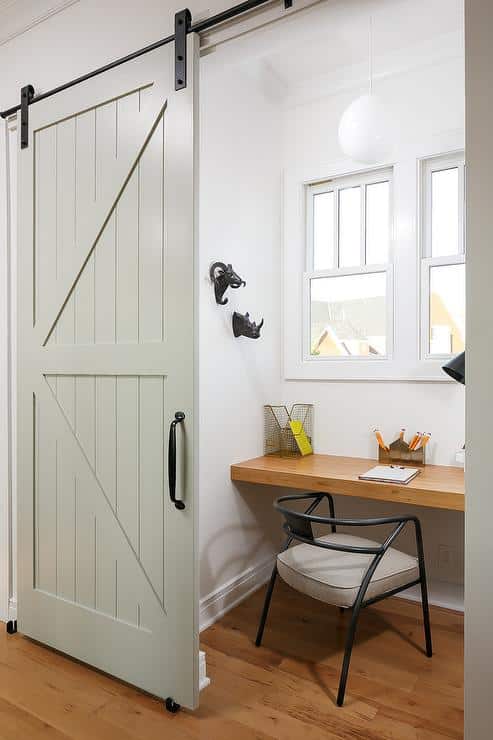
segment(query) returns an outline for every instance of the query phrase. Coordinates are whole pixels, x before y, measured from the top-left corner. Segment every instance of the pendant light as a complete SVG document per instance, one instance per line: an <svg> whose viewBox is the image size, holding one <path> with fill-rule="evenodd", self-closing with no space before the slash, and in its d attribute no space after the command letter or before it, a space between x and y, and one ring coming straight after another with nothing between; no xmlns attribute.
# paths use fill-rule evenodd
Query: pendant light
<svg viewBox="0 0 493 740"><path fill-rule="evenodd" d="M378 96L374 95L372 88L373 79L372 61L372 20L370 16L369 25L369 86L368 93L359 97L350 104L344 112L340 121L338 133L340 146L343 152L350 158L361 162L374 164L383 161L389 149L389 117L385 106Z"/></svg>

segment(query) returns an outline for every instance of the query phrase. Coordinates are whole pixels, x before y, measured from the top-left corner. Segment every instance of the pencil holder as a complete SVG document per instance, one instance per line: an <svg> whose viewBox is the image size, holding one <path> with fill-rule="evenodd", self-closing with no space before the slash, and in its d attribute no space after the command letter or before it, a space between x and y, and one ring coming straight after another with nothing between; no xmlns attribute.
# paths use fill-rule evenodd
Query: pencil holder
<svg viewBox="0 0 493 740"><path fill-rule="evenodd" d="M264 405L264 455L279 455L283 457L301 457L301 453L289 423L295 421L301 422L305 433L311 446L313 447L313 404L294 404L289 412L285 405Z"/></svg>
<svg viewBox="0 0 493 740"><path fill-rule="evenodd" d="M398 438L389 445L389 450L384 450L379 446L378 450L379 456L379 462L386 464L410 464L418 466L425 466L425 448L423 447L414 450L410 450L408 443Z"/></svg>

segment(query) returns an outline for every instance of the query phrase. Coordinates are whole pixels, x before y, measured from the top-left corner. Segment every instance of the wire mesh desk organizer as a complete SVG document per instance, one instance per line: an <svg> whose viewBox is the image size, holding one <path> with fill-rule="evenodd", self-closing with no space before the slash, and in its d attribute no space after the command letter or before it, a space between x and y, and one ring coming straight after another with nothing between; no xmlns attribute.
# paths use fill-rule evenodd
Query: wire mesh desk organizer
<svg viewBox="0 0 493 740"><path fill-rule="evenodd" d="M313 404L294 404L290 410L284 405L264 405L264 455L277 455L283 457L299 457L313 453Z"/></svg>

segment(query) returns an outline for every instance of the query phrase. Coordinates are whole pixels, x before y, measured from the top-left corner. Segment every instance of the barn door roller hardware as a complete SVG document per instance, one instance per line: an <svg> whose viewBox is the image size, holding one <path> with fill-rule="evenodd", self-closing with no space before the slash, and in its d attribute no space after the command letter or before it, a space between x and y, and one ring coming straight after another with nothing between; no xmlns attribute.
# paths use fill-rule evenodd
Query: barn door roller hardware
<svg viewBox="0 0 493 740"><path fill-rule="evenodd" d="M189 33L191 24L191 15L190 10L186 9L175 14L175 90L177 91L186 88L187 84L187 34Z"/></svg>
<svg viewBox="0 0 493 740"><path fill-rule="evenodd" d="M23 149L28 147L29 137L29 105L34 96L34 88L32 85L28 85L21 88L21 134L20 138L21 144L21 148Z"/></svg>
<svg viewBox="0 0 493 740"><path fill-rule="evenodd" d="M200 33L271 2L271 0L244 0L244 1L208 18L192 23L190 11L186 9L177 13L175 17L175 33L159 40L147 46L52 89L34 96L34 89L30 84L21 89L21 103L8 109L1 111L0 116L5 119L21 110L21 148L27 148L29 139L28 110L29 106L90 79L169 43L175 41L175 90L185 89L187 84L186 73L187 64L186 53L186 36L190 33ZM293 5L293 0L284 0L284 9L289 10Z"/></svg>

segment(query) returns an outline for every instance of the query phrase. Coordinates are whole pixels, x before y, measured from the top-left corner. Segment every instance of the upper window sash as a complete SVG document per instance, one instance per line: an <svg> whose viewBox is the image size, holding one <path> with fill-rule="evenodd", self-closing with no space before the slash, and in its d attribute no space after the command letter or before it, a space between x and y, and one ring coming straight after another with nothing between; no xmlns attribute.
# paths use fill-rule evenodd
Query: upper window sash
<svg viewBox="0 0 493 740"><path fill-rule="evenodd" d="M465 261L465 161L463 152L456 152L451 154L435 156L420 161L421 212L420 217L421 224L420 231L421 235L420 254L421 267L420 288L421 301L420 332L420 356L425 362L434 361L442 362L458 351L460 347L444 348L448 337L444 337L443 349L433 351L431 344L432 321L431 308L432 295L431 284L431 277L433 269L446 268L456 269L453 265L462 265ZM434 245L434 219L440 217L440 207L445 221L441 223L445 233L442 237L442 244ZM440 198L447 198L447 191L457 187L457 197L456 210L445 202L440 205ZM443 239L447 237L447 218L457 219L450 236L450 250L443 246ZM449 319L450 326L454 326L458 332L463 321L463 314L458 318L451 315ZM457 307L464 296L462 292L457 297ZM435 294L434 301L441 300L439 294ZM450 341L453 342L456 335L450 334ZM434 188L441 188L441 192L434 193ZM442 320L443 327L445 332L447 322ZM449 309L444 305L442 312ZM443 172L443 179L437 179ZM434 213L434 208L439 209L438 213Z"/></svg>
<svg viewBox="0 0 493 740"><path fill-rule="evenodd" d="M389 182L389 252L387 261L391 262L392 246L393 219L392 212L392 168L387 167L347 176L338 177L321 182L306 185L306 255L305 268L307 272L314 272L316 267L314 258L315 246L315 220L314 215L316 195L333 193L332 210L332 258L324 269L334 270L343 269L341 265L340 232L340 192L352 188L359 188L361 193L360 202L360 236L359 263L352 265L344 265L344 268L351 268L371 264L367 259L367 238L366 234L367 226L367 186L385 182Z"/></svg>
<svg viewBox="0 0 493 740"><path fill-rule="evenodd" d="M458 184L457 203L457 249L451 249L448 255L444 253L438 256L443 257L465 254L465 161L463 152L457 152L446 155L441 155L421 160L421 228L421 258L430 259L436 257L433 248L433 174L457 169Z"/></svg>

